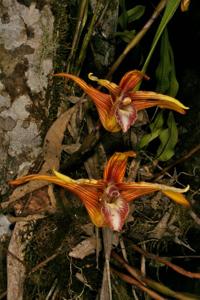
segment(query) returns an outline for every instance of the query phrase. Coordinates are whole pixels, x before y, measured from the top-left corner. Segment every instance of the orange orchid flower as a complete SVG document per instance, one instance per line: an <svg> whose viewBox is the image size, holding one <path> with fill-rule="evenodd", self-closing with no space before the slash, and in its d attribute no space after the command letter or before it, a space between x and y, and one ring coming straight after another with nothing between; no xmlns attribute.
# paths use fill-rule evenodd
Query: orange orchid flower
<svg viewBox="0 0 200 300"><path fill-rule="evenodd" d="M91 179L84 179L74 180L71 178L56 171L53 171L55 176L37 174L25 176L9 182L13 185L19 185L32 180L41 180L53 183L65 188L78 196L85 206L93 223L99 227L107 226L116 231L120 231L122 228L129 212L129 202L139 197L153 192L160 191L169 198L182 205L186 206L190 206L189 202L182 193L186 192L189 187L182 189L156 183L136 182L123 182L128 157L135 157L135 153L132 151L121 153L116 153L110 158L105 167L103 179L99 180Z"/></svg>
<svg viewBox="0 0 200 300"><path fill-rule="evenodd" d="M171 109L185 115L185 111L189 107L184 106L181 102L169 96L149 91L134 91L134 89L143 78L148 80L148 77L141 72L136 70L134 70L126 73L122 78L119 85L104 79L99 79L91 73L89 74L89 78L109 90L109 94L104 93L90 86L83 80L75 75L64 73L55 74L55 76L61 76L72 80L77 83L92 100L96 106L101 122L105 129L111 132L117 132L121 130L125 132L137 121L137 113L141 110L155 106L163 108Z"/></svg>
<svg viewBox="0 0 200 300"><path fill-rule="evenodd" d="M188 0L181 0L181 11L184 12L188 10L189 8L190 2L192 1Z"/></svg>

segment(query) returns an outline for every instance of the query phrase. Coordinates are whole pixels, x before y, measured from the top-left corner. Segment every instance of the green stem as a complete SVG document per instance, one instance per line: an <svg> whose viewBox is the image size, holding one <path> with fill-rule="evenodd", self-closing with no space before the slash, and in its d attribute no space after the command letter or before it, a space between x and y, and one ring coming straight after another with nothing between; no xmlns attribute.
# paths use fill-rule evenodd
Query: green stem
<svg viewBox="0 0 200 300"><path fill-rule="evenodd" d="M87 52L88 45L91 39L92 34L94 29L95 24L99 15L99 7L100 1L97 1L93 16L90 24L89 27L88 31L85 36L83 42L78 59L77 63L76 72L75 70L75 75L79 76L86 54L86 50Z"/></svg>
<svg viewBox="0 0 200 300"><path fill-rule="evenodd" d="M76 26L75 32L74 36L70 53L68 58L68 62L66 70L67 73L73 71L70 69L73 69L73 66L71 67L72 64L74 59L80 38L82 32L86 22L87 18L88 4L88 0L82 0L81 3L79 10Z"/></svg>

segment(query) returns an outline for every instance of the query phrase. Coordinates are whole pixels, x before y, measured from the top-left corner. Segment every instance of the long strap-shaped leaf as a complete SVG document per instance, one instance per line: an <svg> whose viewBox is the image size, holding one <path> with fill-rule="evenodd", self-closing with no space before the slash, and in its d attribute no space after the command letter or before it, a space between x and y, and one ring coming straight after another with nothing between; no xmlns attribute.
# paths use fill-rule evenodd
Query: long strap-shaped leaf
<svg viewBox="0 0 200 300"><path fill-rule="evenodd" d="M142 69L143 72L145 73L153 53L161 35L163 32L163 31L170 20L173 16L175 12L181 1L182 0L168 0L168 2L166 6L165 11L163 15L162 19L156 33L152 43L151 48L146 60Z"/></svg>

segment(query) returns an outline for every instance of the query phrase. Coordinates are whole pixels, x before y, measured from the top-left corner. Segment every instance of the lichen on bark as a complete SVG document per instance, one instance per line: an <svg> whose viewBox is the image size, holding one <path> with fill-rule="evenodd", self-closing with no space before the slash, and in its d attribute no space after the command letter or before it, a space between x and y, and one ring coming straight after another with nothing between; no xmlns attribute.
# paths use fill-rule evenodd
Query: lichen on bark
<svg viewBox="0 0 200 300"><path fill-rule="evenodd" d="M53 57L55 46L53 33L54 29L54 17L51 8L50 1L45 1L43 6L38 7L36 1L31 1L27 4L22 1L10 0L3 0L0 4L0 104L0 176L1 188L0 192L3 196L7 191L8 187L5 182L12 177L26 173L41 151L42 142L41 129L44 122L48 118L49 100L46 96L47 91L49 87L49 80L48 75L52 73L53 69Z"/></svg>

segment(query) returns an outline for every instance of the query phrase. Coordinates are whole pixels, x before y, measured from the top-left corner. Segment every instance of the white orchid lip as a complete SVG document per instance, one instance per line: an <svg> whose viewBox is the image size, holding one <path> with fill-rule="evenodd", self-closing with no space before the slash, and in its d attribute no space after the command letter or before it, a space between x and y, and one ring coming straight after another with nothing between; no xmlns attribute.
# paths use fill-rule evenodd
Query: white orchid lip
<svg viewBox="0 0 200 300"><path fill-rule="evenodd" d="M118 189L115 184L110 183L105 189L103 194L101 198L102 208L101 206L101 211L109 227L110 227L115 231L120 231L122 228L129 212L129 204L122 198Z"/></svg>
<svg viewBox="0 0 200 300"><path fill-rule="evenodd" d="M110 203L108 202L103 202L102 205L101 211L107 223L107 225L115 231L121 231L126 219L129 212L129 204L120 196Z"/></svg>

